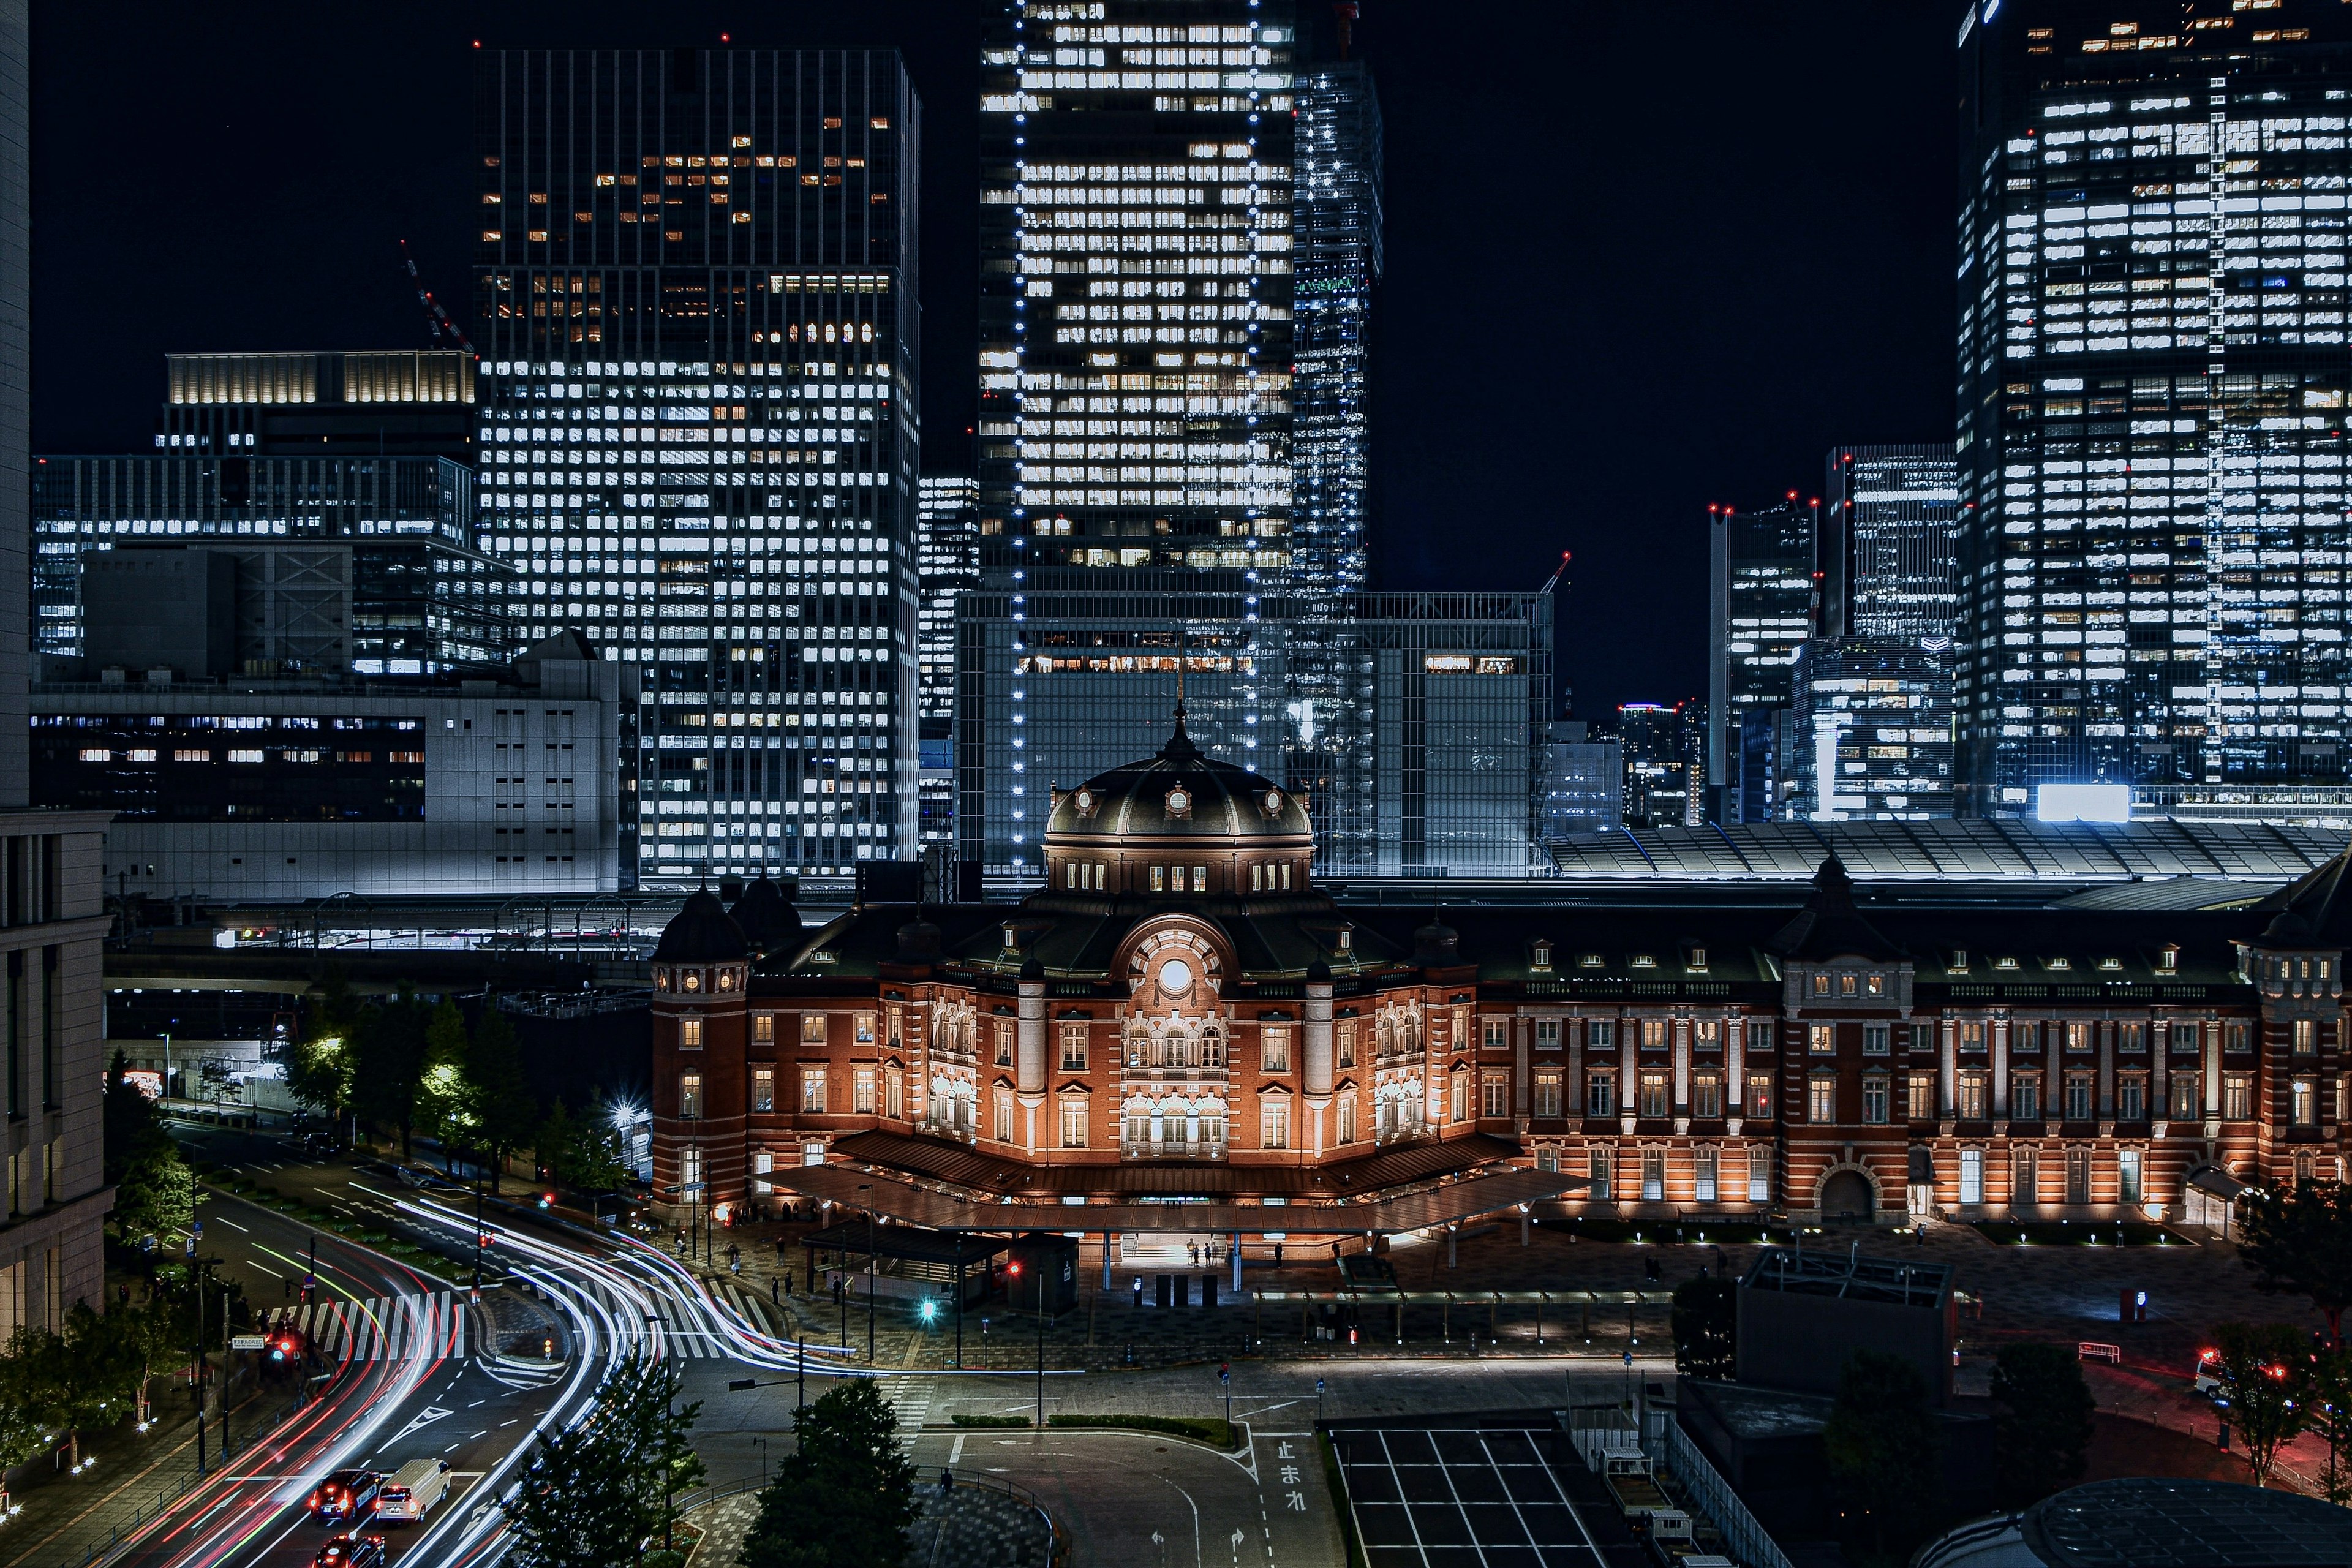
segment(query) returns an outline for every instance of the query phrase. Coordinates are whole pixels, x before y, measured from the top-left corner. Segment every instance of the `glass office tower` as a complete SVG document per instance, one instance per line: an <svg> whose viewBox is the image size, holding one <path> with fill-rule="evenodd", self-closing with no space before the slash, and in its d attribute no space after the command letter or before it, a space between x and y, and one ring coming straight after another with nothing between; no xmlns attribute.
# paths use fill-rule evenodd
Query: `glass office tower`
<svg viewBox="0 0 2352 1568"><path fill-rule="evenodd" d="M1790 710L1796 650L1812 632L1818 603L1814 577L1820 508L1791 491L1780 504L1746 513L1728 507L1710 507L1710 655L1704 783L1708 814L1722 820L1724 801L1754 793L1733 788L1733 760L1742 750L1737 738L1765 722L1764 716ZM1630 767L1636 749L1629 741L1627 753Z"/></svg>
<svg viewBox="0 0 2352 1568"><path fill-rule="evenodd" d="M1297 89L1294 307L1296 509L1293 582L1305 593L1346 593L1367 586L1368 354L1372 293L1383 268L1381 120L1373 79L1362 61L1343 61L1303 68Z"/></svg>
<svg viewBox="0 0 2352 1568"><path fill-rule="evenodd" d="M2345 403L2348 390L2345 178L2352 170L2352 12L2332 0L2203 0L2137 19L2113 5L2025 1L1969 10L1958 42L1961 137L1957 441L1962 511L1957 671L1962 810L1974 816L2029 812L2041 784L2128 781L2143 812L2161 813L2221 793L2279 821L2344 798L2347 773Z"/></svg>
<svg viewBox="0 0 2352 1568"><path fill-rule="evenodd" d="M607 653L647 667L638 877L675 887L714 868L845 874L859 860L911 856L917 834L916 100L891 51L484 50L477 73L476 198L480 215L474 338L481 349L480 488L486 547L525 574L531 638L576 625Z"/></svg>
<svg viewBox="0 0 2352 1568"><path fill-rule="evenodd" d="M1857 636L1906 639L1950 637L1958 609L1953 546L1958 513L1956 462L1948 446L1835 447L1827 457L1820 566L1822 575L1822 632L1828 637Z"/></svg>

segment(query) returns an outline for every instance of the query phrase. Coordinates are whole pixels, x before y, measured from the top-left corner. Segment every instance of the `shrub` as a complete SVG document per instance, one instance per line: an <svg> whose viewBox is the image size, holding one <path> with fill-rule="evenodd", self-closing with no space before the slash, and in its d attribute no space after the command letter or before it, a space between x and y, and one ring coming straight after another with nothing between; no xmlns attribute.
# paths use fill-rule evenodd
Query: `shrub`
<svg viewBox="0 0 2352 1568"><path fill-rule="evenodd" d="M1048 1426L1062 1427L1131 1429L1179 1436L1229 1451L1239 1447L1239 1429L1221 1417L1174 1417L1142 1415L1055 1415L1048 1417Z"/></svg>
<svg viewBox="0 0 2352 1568"><path fill-rule="evenodd" d="M1032 1427L1033 1422L1028 1416L1001 1415L982 1415L957 1414L951 1416L952 1425L959 1427L974 1428L1012 1428L1027 1429Z"/></svg>

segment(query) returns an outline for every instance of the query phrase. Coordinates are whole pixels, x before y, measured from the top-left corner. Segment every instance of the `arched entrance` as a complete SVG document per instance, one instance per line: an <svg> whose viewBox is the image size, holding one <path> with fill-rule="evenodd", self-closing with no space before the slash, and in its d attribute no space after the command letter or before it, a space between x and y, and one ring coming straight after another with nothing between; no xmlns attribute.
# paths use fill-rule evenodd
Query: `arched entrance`
<svg viewBox="0 0 2352 1568"><path fill-rule="evenodd" d="M1870 1180L1859 1170L1847 1168L1832 1172L1824 1179L1820 1194L1820 1211L1824 1220L1847 1220L1867 1223L1874 1218L1875 1194Z"/></svg>

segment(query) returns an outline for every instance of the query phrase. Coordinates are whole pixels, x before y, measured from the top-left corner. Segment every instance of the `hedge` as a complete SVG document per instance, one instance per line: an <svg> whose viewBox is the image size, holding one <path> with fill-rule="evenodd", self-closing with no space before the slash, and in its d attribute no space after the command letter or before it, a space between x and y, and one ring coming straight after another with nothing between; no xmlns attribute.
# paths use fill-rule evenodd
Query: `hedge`
<svg viewBox="0 0 2352 1568"><path fill-rule="evenodd" d="M1062 1427L1129 1429L1181 1436L1227 1451L1240 1447L1240 1429L1221 1417L1172 1417L1144 1415L1055 1415L1048 1416L1048 1426Z"/></svg>

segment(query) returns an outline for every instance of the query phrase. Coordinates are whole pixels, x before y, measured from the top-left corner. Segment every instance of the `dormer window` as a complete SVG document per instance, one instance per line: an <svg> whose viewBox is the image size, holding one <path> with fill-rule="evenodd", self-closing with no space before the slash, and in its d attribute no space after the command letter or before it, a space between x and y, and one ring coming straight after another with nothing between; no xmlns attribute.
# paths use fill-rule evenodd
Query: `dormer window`
<svg viewBox="0 0 2352 1568"><path fill-rule="evenodd" d="M1695 971L1705 971L1707 967L1707 960L1706 950L1703 947L1693 947L1687 952L1686 967Z"/></svg>
<svg viewBox="0 0 2352 1568"><path fill-rule="evenodd" d="M1099 797L1095 796L1090 789L1081 788L1071 796L1072 805L1081 817L1089 818L1095 816L1099 806Z"/></svg>
<svg viewBox="0 0 2352 1568"><path fill-rule="evenodd" d="M2012 957L2002 957L1994 961L1994 968L1999 971L2016 971L2019 966L2017 961Z"/></svg>
<svg viewBox="0 0 2352 1568"><path fill-rule="evenodd" d="M1885 994L1885 976L1879 973L1871 973L1865 978L1865 994L1875 997Z"/></svg>
<svg viewBox="0 0 2352 1568"><path fill-rule="evenodd" d="M1965 973L1969 971L1969 954L1966 950L1955 950L1948 966L1949 972Z"/></svg>
<svg viewBox="0 0 2352 1568"><path fill-rule="evenodd" d="M1600 969L1605 967L1605 961L1602 955L1597 952L1587 952L1580 956L1578 963L1580 967L1591 969Z"/></svg>
<svg viewBox="0 0 2352 1568"><path fill-rule="evenodd" d="M1857 995L1859 991L1858 977L1851 973L1839 975L1839 994L1843 997L1852 997Z"/></svg>
<svg viewBox="0 0 2352 1568"><path fill-rule="evenodd" d="M1831 976L1823 972L1816 972L1811 976L1811 991L1812 995L1825 997L1831 994Z"/></svg>
<svg viewBox="0 0 2352 1568"><path fill-rule="evenodd" d="M2046 961L2047 967L2053 971L2066 971L2071 969L2071 961L2066 957L2063 955L2053 957Z"/></svg>
<svg viewBox="0 0 2352 1568"><path fill-rule="evenodd" d="M1263 795L1261 803L1265 815L1270 818L1277 817L1280 814L1284 804L1284 797L1280 790L1269 790Z"/></svg>
<svg viewBox="0 0 2352 1568"><path fill-rule="evenodd" d="M1342 952L1352 951L1352 928L1342 927L1338 933L1338 949Z"/></svg>
<svg viewBox="0 0 2352 1568"><path fill-rule="evenodd" d="M1639 969L1655 968L1655 960L1652 955L1644 953L1631 954L1628 960L1629 967Z"/></svg>
<svg viewBox="0 0 2352 1568"><path fill-rule="evenodd" d="M1553 966L1553 947L1549 942L1537 942L1532 945L1531 968L1537 972L1549 972Z"/></svg>
<svg viewBox="0 0 2352 1568"><path fill-rule="evenodd" d="M2100 959L2098 968L2102 971L2120 971L2123 967L2119 959L2113 956L2107 956Z"/></svg>
<svg viewBox="0 0 2352 1568"><path fill-rule="evenodd" d="M1008 925L1003 929L1003 948L1008 952L1016 950L1019 944L1018 933L1015 928Z"/></svg>
<svg viewBox="0 0 2352 1568"><path fill-rule="evenodd" d="M2179 948L2168 945L2158 951L2158 966L2160 971L2167 973L2176 973L2178 966Z"/></svg>

